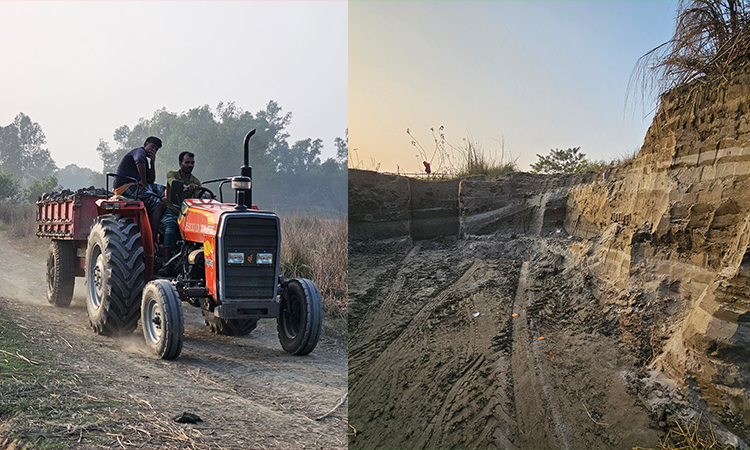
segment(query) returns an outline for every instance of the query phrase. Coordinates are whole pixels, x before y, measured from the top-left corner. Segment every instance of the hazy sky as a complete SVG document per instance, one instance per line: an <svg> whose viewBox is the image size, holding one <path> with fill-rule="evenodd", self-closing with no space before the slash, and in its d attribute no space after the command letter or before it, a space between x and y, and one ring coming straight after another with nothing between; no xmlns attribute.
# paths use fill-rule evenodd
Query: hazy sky
<svg viewBox="0 0 750 450"><path fill-rule="evenodd" d="M642 145L656 103L625 108L625 97L630 76L638 57L672 37L677 1L629 1L450 1L350 2L349 7L349 105L350 163L358 161L363 169L379 163L381 171L422 171L422 165L406 131L407 127L431 155L435 147L429 128L444 126L447 140L457 146L469 134L488 152L500 152L502 140L523 171L553 148L580 147L589 159L609 160L631 154Z"/></svg>
<svg viewBox="0 0 750 450"><path fill-rule="evenodd" d="M214 111L219 102L234 102L239 107L254 114L273 100L292 115L290 144L299 139L320 138L324 142L323 159L335 155L334 137L344 137L347 124L347 3L342 1L303 2L283 1L170 1L162 2L114 1L0 2L0 126L9 125L20 111L42 126L52 158L61 168L71 163L101 171L102 165L95 150L101 137L114 148L113 131L124 124L133 128L141 117L150 119L160 107L178 114L207 104Z"/></svg>

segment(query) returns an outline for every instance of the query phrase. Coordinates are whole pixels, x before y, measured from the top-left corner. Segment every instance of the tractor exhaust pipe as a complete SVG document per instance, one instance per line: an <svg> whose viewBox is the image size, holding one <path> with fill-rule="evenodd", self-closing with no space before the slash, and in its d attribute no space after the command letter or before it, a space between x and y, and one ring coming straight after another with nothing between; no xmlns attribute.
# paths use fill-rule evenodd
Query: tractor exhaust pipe
<svg viewBox="0 0 750 450"><path fill-rule="evenodd" d="M247 178L248 189L242 189L240 188L235 190L236 194L235 204L236 203L238 209L246 209L252 207L252 167L249 166L249 139L256 133L256 129L252 129L244 138L244 164L241 168L240 175ZM236 183L233 182L233 188Z"/></svg>
<svg viewBox="0 0 750 450"><path fill-rule="evenodd" d="M249 141L251 137L255 134L256 130L257 129L253 129L245 136L244 141L244 164L243 168L245 167L249 167Z"/></svg>

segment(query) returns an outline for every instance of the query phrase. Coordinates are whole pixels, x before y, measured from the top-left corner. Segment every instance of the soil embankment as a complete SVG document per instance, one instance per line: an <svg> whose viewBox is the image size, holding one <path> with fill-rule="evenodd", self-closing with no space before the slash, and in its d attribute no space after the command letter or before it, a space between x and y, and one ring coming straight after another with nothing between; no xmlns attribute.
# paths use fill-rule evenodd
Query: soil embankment
<svg viewBox="0 0 750 450"><path fill-rule="evenodd" d="M600 448L657 446L669 425L711 421L721 442L741 448L750 440L750 292L748 288L750 224L750 63L743 61L719 84L701 81L666 94L636 160L606 173L558 177L517 173L497 180L468 179L457 182L429 182L352 170L350 174L350 424L360 431L348 441L351 448L405 447L414 448Z"/></svg>

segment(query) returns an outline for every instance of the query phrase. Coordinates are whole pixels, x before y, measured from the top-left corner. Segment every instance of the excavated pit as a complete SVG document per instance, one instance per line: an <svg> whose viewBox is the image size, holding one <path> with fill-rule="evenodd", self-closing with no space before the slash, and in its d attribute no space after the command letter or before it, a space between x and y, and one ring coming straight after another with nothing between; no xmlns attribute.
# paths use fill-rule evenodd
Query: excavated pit
<svg viewBox="0 0 750 450"><path fill-rule="evenodd" d="M427 181L355 170L349 173L350 246L349 421L357 431L350 436L349 448L599 448L656 447L673 424L710 423L721 443L744 449L750 436L750 255L750 66L743 60L720 84L700 81L665 94L637 159L606 173L556 176L517 173L495 180Z"/></svg>

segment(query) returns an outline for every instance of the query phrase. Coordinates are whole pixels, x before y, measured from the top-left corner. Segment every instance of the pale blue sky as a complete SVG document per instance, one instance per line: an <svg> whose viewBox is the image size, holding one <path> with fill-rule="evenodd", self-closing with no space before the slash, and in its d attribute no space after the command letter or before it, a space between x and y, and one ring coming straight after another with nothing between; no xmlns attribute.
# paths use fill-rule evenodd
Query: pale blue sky
<svg viewBox="0 0 750 450"><path fill-rule="evenodd" d="M0 1L0 85L0 126L9 125L20 111L42 126L47 138L47 147L60 168L71 163L101 171L102 165L95 150L101 137L114 146L112 134L120 125L134 126L141 117L149 118L161 107L177 114L207 104L214 110L219 102L234 101L238 107L254 113L264 108L269 100L274 100L287 112L292 112L291 141L320 137L324 143L323 157L335 156L334 137L344 137L347 121L347 3L342 1L303 2L243 1L146 1L62 1L26 2Z"/></svg>
<svg viewBox="0 0 750 450"><path fill-rule="evenodd" d="M469 134L488 152L498 152L502 139L522 171L552 148L578 147L591 159L611 159L631 154L642 145L656 102L625 107L626 90L633 67L640 56L672 37L677 1L407 1L391 2L359 1L349 3L349 123L350 147L367 169L378 162L381 171L421 171L422 165L406 131L407 127L428 151L434 149L429 127L445 126L446 139L456 145Z"/></svg>

